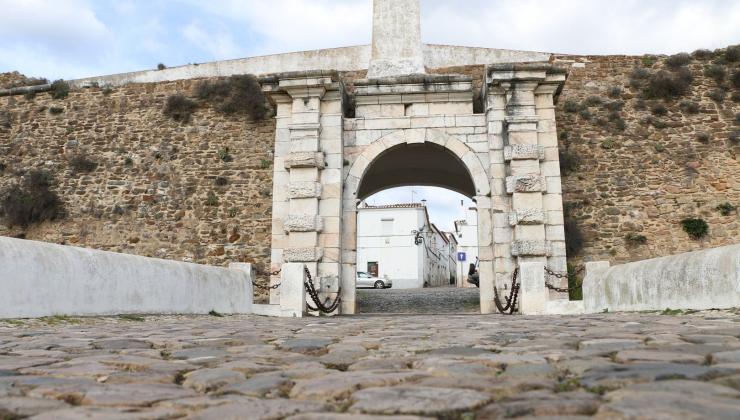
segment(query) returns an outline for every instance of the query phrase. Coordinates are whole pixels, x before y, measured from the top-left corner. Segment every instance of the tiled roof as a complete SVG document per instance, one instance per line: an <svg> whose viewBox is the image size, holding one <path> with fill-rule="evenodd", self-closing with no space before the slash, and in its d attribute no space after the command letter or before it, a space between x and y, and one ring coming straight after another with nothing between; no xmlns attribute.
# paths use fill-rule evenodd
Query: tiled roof
<svg viewBox="0 0 740 420"><path fill-rule="evenodd" d="M388 209L411 208L424 208L424 205L420 203L406 203L404 204L383 205L377 206L369 205L367 204L360 208L375 209Z"/></svg>

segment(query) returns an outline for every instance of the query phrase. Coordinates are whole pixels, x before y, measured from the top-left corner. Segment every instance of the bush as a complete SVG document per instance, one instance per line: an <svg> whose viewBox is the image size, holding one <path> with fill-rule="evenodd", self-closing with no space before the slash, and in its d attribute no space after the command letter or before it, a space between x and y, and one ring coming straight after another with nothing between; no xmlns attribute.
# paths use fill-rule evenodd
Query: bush
<svg viewBox="0 0 740 420"><path fill-rule="evenodd" d="M679 53L668 57L665 61L666 66L672 69L678 69L691 63L691 56L686 53Z"/></svg>
<svg viewBox="0 0 740 420"><path fill-rule="evenodd" d="M0 174L4 173L4 172L6 169L7 168L5 163L4 162L0 162Z"/></svg>
<svg viewBox="0 0 740 420"><path fill-rule="evenodd" d="M731 143L735 145L737 145L739 142L740 144L740 132L736 131L730 133L728 138Z"/></svg>
<svg viewBox="0 0 740 420"><path fill-rule="evenodd" d="M69 165L72 170L75 174L88 173L94 171L97 167L97 163L91 160L85 155L81 153L77 153L69 159Z"/></svg>
<svg viewBox="0 0 740 420"><path fill-rule="evenodd" d="M716 210L717 210L724 216L728 216L736 212L737 208L737 207L728 202L716 206Z"/></svg>
<svg viewBox="0 0 740 420"><path fill-rule="evenodd" d="M196 103L182 94L175 94L168 97L163 112L165 115L180 123L187 123L190 119L192 114L197 107Z"/></svg>
<svg viewBox="0 0 740 420"><path fill-rule="evenodd" d="M726 98L726 91L721 88L717 88L712 90L706 95L714 101L720 103L724 102Z"/></svg>
<svg viewBox="0 0 740 420"><path fill-rule="evenodd" d="M217 177L215 180L215 185L221 187L228 185L228 180L224 177Z"/></svg>
<svg viewBox="0 0 740 420"><path fill-rule="evenodd" d="M622 96L622 87L620 86L613 86L609 88L608 92L608 96L613 99L616 99Z"/></svg>
<svg viewBox="0 0 740 420"><path fill-rule="evenodd" d="M729 62L736 62L740 61L740 45L735 45L727 48L724 55L725 60Z"/></svg>
<svg viewBox="0 0 740 420"><path fill-rule="evenodd" d="M574 113L578 112L581 108L578 102L571 100L566 100L564 104L564 111L570 113Z"/></svg>
<svg viewBox="0 0 740 420"><path fill-rule="evenodd" d="M165 69L168 67L165 64L161 63L160 62L157 66L157 70L161 70L160 71Z"/></svg>
<svg viewBox="0 0 740 420"><path fill-rule="evenodd" d="M735 70L737 71L734 71L731 77L731 81L733 85L736 89L740 89L740 70Z"/></svg>
<svg viewBox="0 0 740 420"><path fill-rule="evenodd" d="M710 50L706 49L701 49L694 51L692 54L692 58L699 60L706 60L710 59L714 57L714 52Z"/></svg>
<svg viewBox="0 0 740 420"><path fill-rule="evenodd" d="M585 105L589 107L600 105L603 103L603 99L601 97L594 95L588 97L585 101Z"/></svg>
<svg viewBox="0 0 740 420"><path fill-rule="evenodd" d="M727 73L725 68L726 67L714 64L713 65L707 66L704 71L704 76L713 79L716 83L720 84L726 79Z"/></svg>
<svg viewBox="0 0 740 420"><path fill-rule="evenodd" d="M655 103L651 108L651 112L653 115L662 116L666 115L668 113L668 109L664 104L660 103Z"/></svg>
<svg viewBox="0 0 740 420"><path fill-rule="evenodd" d="M256 77L252 75L236 75L223 80L202 82L197 86L196 91L199 98L213 103L218 111L227 114L243 114L247 115L254 120L261 120L267 117L270 109L260 84Z"/></svg>
<svg viewBox="0 0 740 420"><path fill-rule="evenodd" d="M31 170L23 176L20 182L9 187L0 196L0 212L9 226L17 226L28 227L29 225L49 220L53 220L63 217L63 204L56 193L50 189L54 180L49 173L42 170Z"/></svg>
<svg viewBox="0 0 740 420"><path fill-rule="evenodd" d="M656 152L661 153L665 151L666 149L666 148L663 144L657 143L654 147L656 151Z"/></svg>
<svg viewBox="0 0 740 420"><path fill-rule="evenodd" d="M612 112L618 111L622 110L624 106L624 102L620 100L616 100L616 101L609 102L604 105L605 109Z"/></svg>
<svg viewBox="0 0 740 420"><path fill-rule="evenodd" d="M641 111L646 109L647 107L645 101L642 99L637 99L634 105L634 109L636 110L640 110Z"/></svg>
<svg viewBox="0 0 740 420"><path fill-rule="evenodd" d="M57 99L57 100L66 98L69 95L70 87L68 83L61 79L55 81L51 84L51 88L50 92L53 99Z"/></svg>
<svg viewBox="0 0 740 420"><path fill-rule="evenodd" d="M579 112L579 116L585 120L589 120L593 117L592 116L591 112L587 109L583 109Z"/></svg>
<svg viewBox="0 0 740 420"><path fill-rule="evenodd" d="M49 113L53 115L58 115L64 112L64 108L60 107L55 107L53 106L49 108Z"/></svg>
<svg viewBox="0 0 740 420"><path fill-rule="evenodd" d="M682 96L688 91L693 78L690 71L686 68L673 72L660 71L649 78L643 92L647 98L654 98L671 99Z"/></svg>
<svg viewBox="0 0 740 420"><path fill-rule="evenodd" d="M206 201L206 205L214 207L219 205L219 201L217 196L216 195L212 190L208 194Z"/></svg>
<svg viewBox="0 0 740 420"><path fill-rule="evenodd" d="M102 93L104 96L108 96L108 95L112 94L113 90L112 87L108 86L107 86L102 89Z"/></svg>
<svg viewBox="0 0 740 420"><path fill-rule="evenodd" d="M221 161L226 162L232 162L233 158L230 153L230 149L227 147L223 147L218 150L218 156Z"/></svg>
<svg viewBox="0 0 740 420"><path fill-rule="evenodd" d="M652 67L655 63L657 61L656 57L648 55L644 56L643 56L641 61L643 66L646 67Z"/></svg>
<svg viewBox="0 0 740 420"><path fill-rule="evenodd" d="M709 142L711 137L709 133L703 132L698 132L696 136L697 141L701 142L702 143L707 143Z"/></svg>
<svg viewBox="0 0 740 420"><path fill-rule="evenodd" d="M681 221L682 226L684 231L692 238L697 240L706 237L709 231L709 227L707 223L702 219L688 218Z"/></svg>
<svg viewBox="0 0 740 420"><path fill-rule="evenodd" d="M701 111L699 104L695 102L691 101L683 101L679 104L679 108L684 112L690 114L697 114Z"/></svg>
<svg viewBox="0 0 740 420"><path fill-rule="evenodd" d="M580 159L578 155L566 149L561 149L559 153L559 159L561 172L562 176L566 176L573 172L577 171L580 165Z"/></svg>
<svg viewBox="0 0 740 420"><path fill-rule="evenodd" d="M584 245L584 238L576 220L571 217L566 217L564 220L564 225L566 248L567 254L572 257L577 256L581 253Z"/></svg>
<svg viewBox="0 0 740 420"><path fill-rule="evenodd" d="M606 150L610 150L616 147L616 142L612 139L606 139L601 143L601 147Z"/></svg>
<svg viewBox="0 0 740 420"><path fill-rule="evenodd" d="M629 232L625 237L625 239L628 245L636 246L641 245L643 245L647 243L647 237L643 235L632 232Z"/></svg>
<svg viewBox="0 0 740 420"><path fill-rule="evenodd" d="M740 91L734 91L731 97L733 102L738 103L740 103Z"/></svg>

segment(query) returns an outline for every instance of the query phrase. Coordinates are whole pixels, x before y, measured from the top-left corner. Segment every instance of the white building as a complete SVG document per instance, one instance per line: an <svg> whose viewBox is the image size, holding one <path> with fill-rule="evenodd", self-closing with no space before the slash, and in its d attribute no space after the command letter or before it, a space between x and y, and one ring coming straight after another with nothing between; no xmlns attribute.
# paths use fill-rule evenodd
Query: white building
<svg viewBox="0 0 740 420"><path fill-rule="evenodd" d="M362 205L358 210L357 232L357 270L392 280L394 288L404 289L445 286L450 284L452 273L457 272L455 261L456 244L452 246L446 234L442 232L430 223L426 206L418 203L381 206Z"/></svg>
<svg viewBox="0 0 740 420"><path fill-rule="evenodd" d="M465 219L459 220L455 222L455 234L458 240L457 253L464 257L464 261L458 261L457 266L457 287L475 287L474 285L467 283L467 277L470 264L476 263L478 256L477 208L473 207L465 209Z"/></svg>

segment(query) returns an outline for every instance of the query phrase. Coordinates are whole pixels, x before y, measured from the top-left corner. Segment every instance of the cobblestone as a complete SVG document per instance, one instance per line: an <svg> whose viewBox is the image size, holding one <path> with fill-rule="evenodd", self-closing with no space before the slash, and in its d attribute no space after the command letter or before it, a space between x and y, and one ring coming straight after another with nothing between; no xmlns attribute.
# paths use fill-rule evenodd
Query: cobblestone
<svg viewBox="0 0 740 420"><path fill-rule="evenodd" d="M442 287L440 288L406 289L357 289L358 306L361 313L376 313L423 314L460 313L479 313L479 288L464 288Z"/></svg>
<svg viewBox="0 0 740 420"><path fill-rule="evenodd" d="M679 315L663 315L652 313L549 317L458 315L373 315L331 318L277 319L248 316L218 317L144 316L142 322L113 317L55 320L0 321L0 418L68 419L87 418L122 419L196 418L208 419L311 419L440 418L449 419L592 416L598 418L740 418L740 317L734 311L713 311Z"/></svg>

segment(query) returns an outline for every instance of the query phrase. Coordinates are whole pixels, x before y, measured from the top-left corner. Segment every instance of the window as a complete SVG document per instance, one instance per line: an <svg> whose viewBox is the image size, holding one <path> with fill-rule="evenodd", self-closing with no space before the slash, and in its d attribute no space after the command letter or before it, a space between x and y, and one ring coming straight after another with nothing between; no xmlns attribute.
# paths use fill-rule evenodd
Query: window
<svg viewBox="0 0 740 420"><path fill-rule="evenodd" d="M393 225L394 219L381 219L381 234L384 236L389 236L393 234Z"/></svg>

